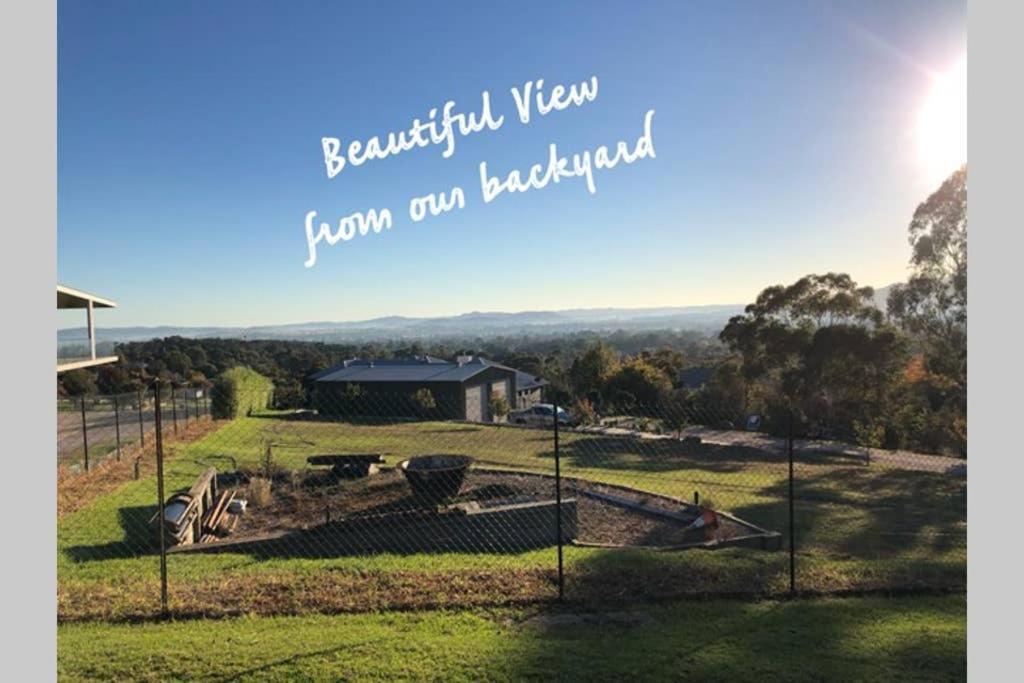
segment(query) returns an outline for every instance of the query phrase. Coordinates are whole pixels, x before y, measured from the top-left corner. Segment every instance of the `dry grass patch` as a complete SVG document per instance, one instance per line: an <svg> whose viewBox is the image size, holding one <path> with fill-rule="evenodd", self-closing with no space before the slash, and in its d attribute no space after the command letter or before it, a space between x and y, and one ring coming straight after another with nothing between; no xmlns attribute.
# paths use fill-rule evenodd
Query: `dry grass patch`
<svg viewBox="0 0 1024 683"><path fill-rule="evenodd" d="M64 465L58 466L57 487L57 514L59 519L68 514L84 508L98 498L113 491L123 484L135 479L135 462L139 462L139 478L150 475L156 472L155 443L151 438L145 447L135 444L123 449L121 459L109 458L83 473L73 473ZM209 419L193 423L179 430L178 436L164 435L165 460L172 459L183 451L183 447L216 431L229 422L215 421Z"/></svg>
<svg viewBox="0 0 1024 683"><path fill-rule="evenodd" d="M384 572L325 571L317 574L297 574L289 572L271 572L245 575L231 574L185 583L172 583L170 587L170 610L176 618L221 617L251 614L266 616L373 612L383 610L423 610L443 608L516 605L550 599L556 594L556 574L553 570L537 568L493 571L419 572L398 571ZM76 582L62 586L58 592L58 621L64 623L96 620L127 621L151 619L159 615L159 582L151 579L124 583Z"/></svg>

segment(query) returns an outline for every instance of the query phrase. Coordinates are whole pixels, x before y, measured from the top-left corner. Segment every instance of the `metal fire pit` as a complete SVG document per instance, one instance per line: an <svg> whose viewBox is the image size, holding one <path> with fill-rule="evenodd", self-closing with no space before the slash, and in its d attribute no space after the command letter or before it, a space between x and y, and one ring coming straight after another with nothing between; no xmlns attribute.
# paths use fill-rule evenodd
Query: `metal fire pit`
<svg viewBox="0 0 1024 683"><path fill-rule="evenodd" d="M463 483L467 470L473 462L473 457L461 455L426 455L413 457L397 465L406 478L416 497L429 502L435 503L457 495Z"/></svg>

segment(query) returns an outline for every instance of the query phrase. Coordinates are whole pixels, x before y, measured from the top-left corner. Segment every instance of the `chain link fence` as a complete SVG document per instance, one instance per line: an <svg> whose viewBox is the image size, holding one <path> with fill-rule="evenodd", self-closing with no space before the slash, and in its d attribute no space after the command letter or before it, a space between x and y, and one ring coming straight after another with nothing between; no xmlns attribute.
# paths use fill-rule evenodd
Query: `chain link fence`
<svg viewBox="0 0 1024 683"><path fill-rule="evenodd" d="M124 455L146 447L148 440L153 446L155 422L155 397L152 387L119 394L59 398L57 402L57 451L58 467L63 469L65 474L82 473L110 458L121 459ZM175 434L201 419L210 417L210 404L207 392L200 388L180 388L163 387L161 391L165 427Z"/></svg>
<svg viewBox="0 0 1024 683"><path fill-rule="evenodd" d="M182 429L182 407L168 390L150 391L153 438L135 428L152 448L140 456L141 472L107 481L107 464L64 480L58 527L59 617L63 620L144 618L167 612L175 615L278 614L501 605L560 599L582 604L607 605L673 598L912 590L962 590L966 584L966 461L951 457L870 449L811 435L798 414L778 405L768 419L694 401L630 402L573 412L548 403L512 406L493 395L482 407L469 399L477 394L425 391L366 393L350 386L339 392L311 394L308 409L251 408L237 416L207 399L201 421ZM86 404L85 432L105 404ZM81 420L81 403L66 412ZM126 416L139 407L117 404Z"/></svg>

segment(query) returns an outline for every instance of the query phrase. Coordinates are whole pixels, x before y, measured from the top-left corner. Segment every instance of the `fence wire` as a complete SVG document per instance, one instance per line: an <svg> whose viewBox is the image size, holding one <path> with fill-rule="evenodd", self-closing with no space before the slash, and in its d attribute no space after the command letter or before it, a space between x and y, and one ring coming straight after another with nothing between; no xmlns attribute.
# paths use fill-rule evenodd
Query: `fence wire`
<svg viewBox="0 0 1024 683"><path fill-rule="evenodd" d="M155 420L155 397L153 388L113 395L59 398L57 402L57 465L70 475L85 472L110 458L120 459L127 453L133 453L137 450L153 445ZM201 389L162 387L161 393L164 427L172 436L200 419L209 418L210 404L208 395Z"/></svg>
<svg viewBox="0 0 1024 683"><path fill-rule="evenodd" d="M873 590L962 589L966 583L966 461L957 458L873 449L813 437L797 415L780 406L771 422L692 400L612 406L574 413L547 403L471 405L465 396L436 392L320 392L301 410L252 409L246 414L230 415L231 405L267 405L268 395L225 402L163 390L141 396L85 399L85 430L74 434L82 403L62 407L60 464L59 573L60 619L137 618L161 613L160 521L152 415L159 397L163 442L164 529L169 612L180 615L277 614L508 604L557 599L601 605L673 598ZM122 459L110 456L110 412L132 418L120 423ZM90 443L89 472L75 452L75 437Z"/></svg>

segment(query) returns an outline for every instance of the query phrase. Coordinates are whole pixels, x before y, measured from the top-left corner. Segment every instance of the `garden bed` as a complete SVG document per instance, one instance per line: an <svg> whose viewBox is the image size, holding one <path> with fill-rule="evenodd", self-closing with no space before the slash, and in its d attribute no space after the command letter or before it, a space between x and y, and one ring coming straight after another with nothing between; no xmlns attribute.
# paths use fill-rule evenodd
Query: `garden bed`
<svg viewBox="0 0 1024 683"><path fill-rule="evenodd" d="M322 474L297 471L275 478L269 499L258 505L242 483L239 497L249 497L250 506L229 539L176 549L180 551L238 551L279 556L461 551L466 552L510 552L553 545L557 542L557 509L554 479L550 476L483 469L470 469L458 495L433 506L416 497L400 471L391 469L356 481L325 478ZM679 500L634 489L563 478L562 501L562 541L585 546L643 548L662 550L743 545L772 550L778 548L778 535L716 510L712 523L694 528L693 524L706 510Z"/></svg>

